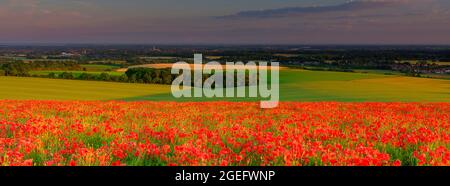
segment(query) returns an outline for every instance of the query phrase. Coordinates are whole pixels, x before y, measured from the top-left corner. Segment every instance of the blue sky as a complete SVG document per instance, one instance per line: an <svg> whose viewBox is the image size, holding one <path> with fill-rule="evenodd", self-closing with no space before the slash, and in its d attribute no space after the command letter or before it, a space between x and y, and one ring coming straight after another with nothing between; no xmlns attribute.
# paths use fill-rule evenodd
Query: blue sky
<svg viewBox="0 0 450 186"><path fill-rule="evenodd" d="M124 0L0 0L0 43L129 43L200 44L224 43L231 44L450 44L450 1L445 0L287 0Z"/></svg>

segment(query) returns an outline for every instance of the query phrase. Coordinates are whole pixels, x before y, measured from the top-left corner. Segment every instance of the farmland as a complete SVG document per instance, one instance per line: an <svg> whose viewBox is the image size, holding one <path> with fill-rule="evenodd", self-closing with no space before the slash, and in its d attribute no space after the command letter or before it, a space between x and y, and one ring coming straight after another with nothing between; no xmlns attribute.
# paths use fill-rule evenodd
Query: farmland
<svg viewBox="0 0 450 186"><path fill-rule="evenodd" d="M128 68L148 68L159 69L172 68L173 64L171 63L160 63L156 64L151 64L139 65L131 66ZM259 67L257 66L251 67L247 67L243 65L235 65L234 68L237 69L255 69ZM195 69L199 67L203 69L204 67L205 69L206 64L198 65L198 67L197 67L193 64L189 64L189 68L191 69ZM125 72L129 69L127 68L121 68L116 70L116 71L121 72ZM226 65L220 65L220 67L224 70L226 70ZM213 65L210 65L210 69L211 67L215 68L217 66ZM278 67L281 69L285 69L285 67Z"/></svg>
<svg viewBox="0 0 450 186"><path fill-rule="evenodd" d="M47 76L51 73L53 73L57 76L58 76L63 73L66 72L70 73L74 75L74 77L78 77L82 74L85 73L94 75L98 75L102 73L107 73L112 76L119 76L124 74L125 73L116 71L121 66L115 65L103 65L87 64L83 64L79 66L81 67L79 68L83 69L82 71L60 70L39 70L31 71L29 75Z"/></svg>
<svg viewBox="0 0 450 186"><path fill-rule="evenodd" d="M124 74L123 72L107 71L33 71L29 73L32 75L47 75L51 73L53 73L58 76L59 75L65 72L71 73L75 76L73 77L78 77L82 74L85 73L94 75L98 75L102 73L106 73L112 76L119 76Z"/></svg>
<svg viewBox="0 0 450 186"><path fill-rule="evenodd" d="M392 75L386 75L371 73L357 73L331 72L296 70L285 69L280 71L280 99L284 101L339 101L350 102L375 101L388 102L392 101L437 102L450 102L450 81L446 80L408 77ZM162 94L131 98L125 100L150 100L154 101L163 100L174 100L170 94ZM221 98L230 101L244 101L247 99L231 98ZM189 98L185 98L184 101L197 101L197 99ZM204 98L200 101L209 100L219 100L216 98Z"/></svg>
<svg viewBox="0 0 450 186"><path fill-rule="evenodd" d="M0 165L36 165L40 166L69 165L95 166L126 165L164 166L169 165L220 165L225 166L246 165L300 165L353 166L450 165L450 103L353 103L319 102L314 103L284 102L276 109L262 110L257 103L247 102L210 102L196 103L158 102L42 101L0 101Z"/></svg>
<svg viewBox="0 0 450 186"><path fill-rule="evenodd" d="M354 73L313 71L284 69L280 73L280 99L284 101L342 101L349 102L374 101L389 102L393 101L434 102L450 102L450 81L437 79L419 78L371 73ZM142 84L134 84L103 82L49 79L39 78L0 77L0 85L2 92L0 92L0 99L36 99L43 100L47 99L54 100L110 100L112 99L134 101L146 100L157 101L215 101L219 100L236 101L244 101L253 99L221 98L203 98L199 100L191 98L175 99L171 95L169 86L164 85Z"/></svg>
<svg viewBox="0 0 450 186"><path fill-rule="evenodd" d="M439 177L450 178L450 171L441 168L450 165L450 0L283 0L208 1L132 0L0 0L0 176L15 182L24 180L33 181L43 180L47 184L59 177L69 182L80 181L84 177L104 183L122 181L131 186L131 181L170 184L277 184L281 182L307 183L307 177L315 183L326 181L337 183L340 177L347 185L358 177L365 178L360 184L382 180L382 176L416 182L420 177L429 183Z"/></svg>
<svg viewBox="0 0 450 186"><path fill-rule="evenodd" d="M81 66L81 67L86 69L86 71L112 71L117 69L121 66L115 65L102 65L88 64L84 64L79 66Z"/></svg>
<svg viewBox="0 0 450 186"><path fill-rule="evenodd" d="M139 84L119 83L92 81L66 80L39 78L7 77L0 76L0 99L19 100L103 100L120 99L128 97L166 93L170 91L170 87L158 85L145 85Z"/></svg>
<svg viewBox="0 0 450 186"><path fill-rule="evenodd" d="M305 166L383 166L450 165L450 103L450 85L449 80L410 77L395 75L385 75L379 72L359 73L282 69L280 73L280 97L282 101L276 109L261 110L255 98L187 98L173 99L168 85L71 80L40 78L0 76L0 156L0 166L173 166L177 165L266 166L300 165ZM98 66L99 71L91 70L86 73L122 73L102 71L106 66Z"/></svg>

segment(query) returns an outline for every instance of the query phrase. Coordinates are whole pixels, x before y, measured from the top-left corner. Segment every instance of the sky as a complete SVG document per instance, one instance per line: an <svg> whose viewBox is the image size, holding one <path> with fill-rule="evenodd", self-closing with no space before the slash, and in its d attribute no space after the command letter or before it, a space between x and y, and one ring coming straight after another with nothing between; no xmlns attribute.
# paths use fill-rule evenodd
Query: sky
<svg viewBox="0 0 450 186"><path fill-rule="evenodd" d="M450 0L444 0L125 0L0 0L0 43L49 43L152 44L450 44Z"/></svg>

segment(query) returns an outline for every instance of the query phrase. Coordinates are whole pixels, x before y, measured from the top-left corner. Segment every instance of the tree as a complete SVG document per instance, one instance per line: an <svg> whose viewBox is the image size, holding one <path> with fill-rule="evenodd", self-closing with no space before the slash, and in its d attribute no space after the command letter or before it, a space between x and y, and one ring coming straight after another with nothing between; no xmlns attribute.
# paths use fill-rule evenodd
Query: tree
<svg viewBox="0 0 450 186"><path fill-rule="evenodd" d="M56 74L53 72L52 72L48 74L48 78L52 78L52 79L56 78Z"/></svg>
<svg viewBox="0 0 450 186"><path fill-rule="evenodd" d="M82 73L78 78L78 79L83 80L91 80L95 79L95 76L91 74L87 73Z"/></svg>
<svg viewBox="0 0 450 186"><path fill-rule="evenodd" d="M114 82L119 82L119 76L110 76L110 80Z"/></svg>
<svg viewBox="0 0 450 186"><path fill-rule="evenodd" d="M120 76L119 79L120 82L128 82L128 76L124 74Z"/></svg>
<svg viewBox="0 0 450 186"><path fill-rule="evenodd" d="M99 80L106 81L110 81L111 79L110 75L107 73L104 72L100 74L99 79Z"/></svg>
<svg viewBox="0 0 450 186"><path fill-rule="evenodd" d="M60 76L60 78L65 79L74 79L74 77L72 73L70 72L63 72Z"/></svg>
<svg viewBox="0 0 450 186"><path fill-rule="evenodd" d="M143 79L144 83L151 83L152 82L152 78L150 73L146 72L148 73L146 73L143 75Z"/></svg>
<svg viewBox="0 0 450 186"><path fill-rule="evenodd" d="M151 83L157 84L161 84L162 83L162 79L158 77L154 77L156 78L153 78Z"/></svg>
<svg viewBox="0 0 450 186"><path fill-rule="evenodd" d="M128 81L132 83L136 83L137 81L136 75L135 74L131 74L133 75L128 76Z"/></svg>
<svg viewBox="0 0 450 186"><path fill-rule="evenodd" d="M28 69L26 65L22 62L16 62L18 63L10 62L12 63L4 64L2 67L2 68L5 72L5 75L8 76L18 76L22 75L27 74Z"/></svg>

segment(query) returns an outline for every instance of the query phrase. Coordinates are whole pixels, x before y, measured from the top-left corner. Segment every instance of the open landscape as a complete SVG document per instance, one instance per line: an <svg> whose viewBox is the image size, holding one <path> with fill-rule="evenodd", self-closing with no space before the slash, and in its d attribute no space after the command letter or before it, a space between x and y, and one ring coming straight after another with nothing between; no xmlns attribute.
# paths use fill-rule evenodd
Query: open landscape
<svg viewBox="0 0 450 186"><path fill-rule="evenodd" d="M77 179L83 176L113 181L121 179L125 183L161 180L177 184L214 183L222 184L275 183L284 180L303 183L305 177L312 177L315 183L324 180L334 182L335 178L356 176L377 178L382 175L411 176L414 182L423 175L443 175L448 180L450 171L427 166L450 166L450 0L248 0L244 1L214 0L175 1L159 0L144 1L94 0L0 0L0 177L22 175L32 178L14 180L53 180L53 174ZM9 166L39 166L30 168L18 168ZM71 166L89 166L80 169ZM401 166L391 169L384 166ZM366 166L382 166L373 169ZM325 174L333 179L322 178Z"/></svg>
<svg viewBox="0 0 450 186"><path fill-rule="evenodd" d="M407 77L399 75L387 75L375 73L360 73L338 72L314 71L283 68L280 72L280 99L283 101L313 101L378 102L450 102L450 80L411 77ZM254 98L203 98L199 99L191 98L174 99L170 91L170 85L141 84L72 80L35 78L29 77L4 77L0 76L0 88L5 91L0 92L0 99L41 100L126 100L140 101L144 100L159 101L232 101L254 101ZM101 72L93 71L88 73L100 74ZM124 73L114 72L121 76ZM40 73L48 73L48 71L40 71Z"/></svg>
<svg viewBox="0 0 450 186"><path fill-rule="evenodd" d="M0 72L0 165L7 166L176 166L184 165L229 166L382 166L407 166L450 165L450 82L447 63L399 62L393 60L383 65L375 62L359 64L359 58L351 59L352 63L340 61L308 62L308 56L291 54L282 55L263 50L261 55L267 55L280 60L279 82L279 107L267 110L259 108L258 101L266 99L261 97L199 97L175 98L171 91L171 83L176 76L170 74L170 66L184 57L134 57L130 59L89 59L88 55L70 60L55 60L5 59ZM227 56L213 57L222 64L230 58L246 59L238 52L227 52ZM310 59L330 55L325 51L312 54ZM191 87L187 91L195 91L200 87ZM297 63L292 63L292 58L299 58ZM165 56L178 56L177 52ZM430 54L432 60L438 54ZM405 49L399 49L399 55Z"/></svg>
<svg viewBox="0 0 450 186"><path fill-rule="evenodd" d="M260 109L256 102L259 98L174 98L170 91L170 85L117 82L108 82L97 80L86 81L77 79L83 72L95 75L106 73L112 76L126 76L125 72L116 66L100 65L83 65L83 71L51 71L44 70L32 71L32 75L46 75L43 77L22 77L0 76L0 142L0 166L59 166L63 165L78 166L172 166L181 165L234 166L238 165L269 166L340 166L385 166L450 165L450 159L450 122L450 80L442 79L406 76L400 73L388 74L384 71L367 71L345 72L308 70L283 67L280 72L280 107L268 110ZM60 79L44 78L51 72L58 76L68 72L74 74L74 79ZM161 65L142 65L133 68L151 68L160 69Z"/></svg>

